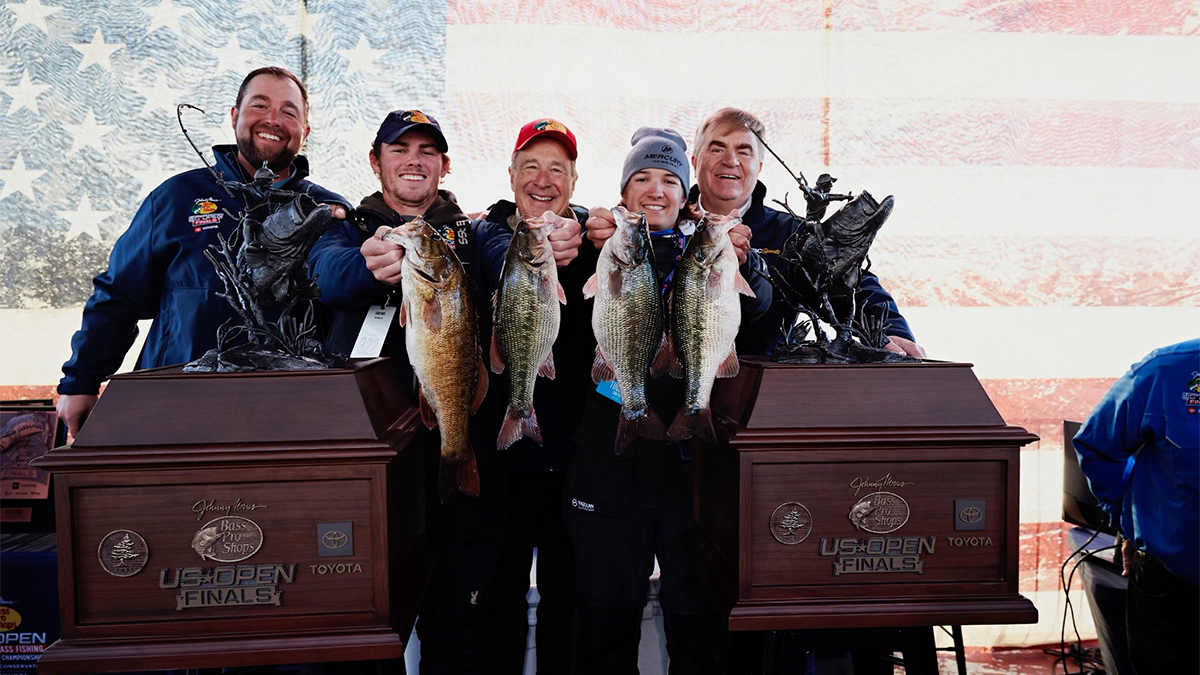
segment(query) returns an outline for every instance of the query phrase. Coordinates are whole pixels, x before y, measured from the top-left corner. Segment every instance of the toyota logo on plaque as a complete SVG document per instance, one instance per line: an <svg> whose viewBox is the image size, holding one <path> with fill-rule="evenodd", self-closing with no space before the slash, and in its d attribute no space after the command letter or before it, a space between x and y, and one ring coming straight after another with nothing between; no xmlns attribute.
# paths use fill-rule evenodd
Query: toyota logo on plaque
<svg viewBox="0 0 1200 675"><path fill-rule="evenodd" d="M353 522L334 522L332 523L317 523L318 557L345 557L353 555Z"/></svg>
<svg viewBox="0 0 1200 675"><path fill-rule="evenodd" d="M986 529L986 499L956 499L954 509L955 516L953 528L957 531L973 531Z"/></svg>

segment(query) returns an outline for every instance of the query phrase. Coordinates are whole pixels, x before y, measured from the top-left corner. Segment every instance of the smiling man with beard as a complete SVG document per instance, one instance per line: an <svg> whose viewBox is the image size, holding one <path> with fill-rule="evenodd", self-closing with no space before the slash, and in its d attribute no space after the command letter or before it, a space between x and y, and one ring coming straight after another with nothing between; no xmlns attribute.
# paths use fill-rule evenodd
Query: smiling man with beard
<svg viewBox="0 0 1200 675"><path fill-rule="evenodd" d="M204 251L218 242L218 234L227 237L240 225L234 216L247 207L242 192L225 193L209 168L198 168L170 177L147 196L127 229L113 245L107 270L94 278L95 291L84 307L82 326L72 339L73 355L63 367L64 376L59 385L58 413L74 436L96 403L100 384L118 369L136 337L138 320L154 319L136 367L140 369L189 362L216 346L216 330L227 321L240 319L226 300L216 294L226 291ZM319 202L349 208L345 199L306 180L309 163L298 153L309 132L307 92L301 80L281 67L255 69L243 80L230 114L237 144L213 146L215 169L227 182L249 183L264 161L278 176L274 188L308 193Z"/></svg>

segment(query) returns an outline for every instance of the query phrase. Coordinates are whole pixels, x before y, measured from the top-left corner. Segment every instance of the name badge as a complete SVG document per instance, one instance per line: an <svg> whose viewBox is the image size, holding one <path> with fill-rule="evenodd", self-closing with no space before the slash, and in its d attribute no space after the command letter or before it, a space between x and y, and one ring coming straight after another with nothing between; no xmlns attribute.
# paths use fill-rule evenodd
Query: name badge
<svg viewBox="0 0 1200 675"><path fill-rule="evenodd" d="M619 404L622 402L621 396L615 380L611 380L601 382L596 386L596 391L603 396Z"/></svg>
<svg viewBox="0 0 1200 675"><path fill-rule="evenodd" d="M369 308L351 353L351 358L373 358L379 356L388 331L392 324L397 308L389 306L385 307L376 305Z"/></svg>

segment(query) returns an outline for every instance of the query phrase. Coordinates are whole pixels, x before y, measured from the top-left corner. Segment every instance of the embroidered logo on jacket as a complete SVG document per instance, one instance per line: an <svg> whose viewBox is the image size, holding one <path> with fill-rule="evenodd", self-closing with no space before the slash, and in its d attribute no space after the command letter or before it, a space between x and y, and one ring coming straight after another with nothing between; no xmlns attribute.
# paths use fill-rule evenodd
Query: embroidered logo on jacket
<svg viewBox="0 0 1200 675"><path fill-rule="evenodd" d="M225 214L219 210L219 199L211 197L203 197L195 200L190 210L193 215L189 216L188 221L195 234L205 230L218 228Z"/></svg>

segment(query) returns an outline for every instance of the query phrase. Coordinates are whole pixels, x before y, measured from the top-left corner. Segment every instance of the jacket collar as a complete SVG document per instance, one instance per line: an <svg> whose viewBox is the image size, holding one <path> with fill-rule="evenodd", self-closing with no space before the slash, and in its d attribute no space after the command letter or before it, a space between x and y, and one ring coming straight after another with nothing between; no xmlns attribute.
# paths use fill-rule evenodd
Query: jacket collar
<svg viewBox="0 0 1200 675"><path fill-rule="evenodd" d="M237 149L235 145L217 145L212 147L216 168L228 181L232 175L237 182L247 183L252 180L252 176L247 175L244 169L237 159ZM290 186L309 176L309 164L306 157L298 154L291 166L291 171L283 186Z"/></svg>
<svg viewBox="0 0 1200 675"><path fill-rule="evenodd" d="M434 225L441 225L452 224L466 219L459 206L454 194L447 190L439 190L436 199L424 215L425 220ZM395 226L400 224L401 218L384 200L381 192L378 191L363 198L357 210L367 212L382 219Z"/></svg>
<svg viewBox="0 0 1200 675"><path fill-rule="evenodd" d="M489 207L485 220L492 222L501 224L513 230L511 219L517 215L517 208L514 202L507 200L499 200ZM569 207L574 217L581 225L587 221L587 209L572 203Z"/></svg>

